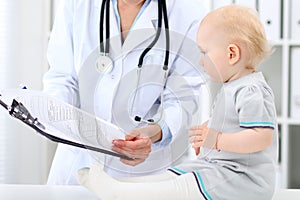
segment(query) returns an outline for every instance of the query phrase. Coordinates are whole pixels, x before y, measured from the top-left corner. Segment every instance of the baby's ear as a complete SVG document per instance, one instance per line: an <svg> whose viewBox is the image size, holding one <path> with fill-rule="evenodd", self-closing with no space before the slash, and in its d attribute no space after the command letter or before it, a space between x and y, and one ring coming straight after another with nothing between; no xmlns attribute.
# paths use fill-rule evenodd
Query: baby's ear
<svg viewBox="0 0 300 200"><path fill-rule="evenodd" d="M229 64L232 65L236 64L240 59L240 49L237 45L233 44L229 44L227 48L227 52Z"/></svg>

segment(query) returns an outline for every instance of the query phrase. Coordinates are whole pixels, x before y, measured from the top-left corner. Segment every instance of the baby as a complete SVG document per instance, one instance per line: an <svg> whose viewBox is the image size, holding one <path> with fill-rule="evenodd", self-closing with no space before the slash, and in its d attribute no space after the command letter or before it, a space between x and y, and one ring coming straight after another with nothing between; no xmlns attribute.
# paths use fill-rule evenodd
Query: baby
<svg viewBox="0 0 300 200"><path fill-rule="evenodd" d="M151 176L136 178L132 180L122 181L116 180L110 177L97 165L82 169L78 173L78 178L80 183L95 193L103 200L115 199L134 200L152 200L156 199L175 200L207 199L254 200L271 199L274 191L275 179L275 167L277 156L277 127L274 97L271 89L266 82L261 72L256 72L256 68L265 57L271 53L271 49L266 39L263 27L254 10L234 5L229 5L210 12L202 21L198 31L197 42L202 53L200 64L213 81L221 82L223 85L215 99L210 119L202 125L191 128L189 135L191 143L198 156L196 160L187 161L161 174Z"/></svg>

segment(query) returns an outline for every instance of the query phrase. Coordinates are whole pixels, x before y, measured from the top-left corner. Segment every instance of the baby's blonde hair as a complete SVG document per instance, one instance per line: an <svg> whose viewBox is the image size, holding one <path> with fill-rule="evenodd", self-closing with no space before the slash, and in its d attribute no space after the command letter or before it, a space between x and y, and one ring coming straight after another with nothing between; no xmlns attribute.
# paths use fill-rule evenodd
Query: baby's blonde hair
<svg viewBox="0 0 300 200"><path fill-rule="evenodd" d="M208 14L203 20L204 21L212 17L214 18L217 28L221 28L228 36L229 41L234 42L242 42L248 52L249 56L246 56L248 61L247 66L253 68L255 68L264 58L272 53L272 47L267 41L264 28L259 18L256 10L254 9L236 5L228 5L215 10Z"/></svg>

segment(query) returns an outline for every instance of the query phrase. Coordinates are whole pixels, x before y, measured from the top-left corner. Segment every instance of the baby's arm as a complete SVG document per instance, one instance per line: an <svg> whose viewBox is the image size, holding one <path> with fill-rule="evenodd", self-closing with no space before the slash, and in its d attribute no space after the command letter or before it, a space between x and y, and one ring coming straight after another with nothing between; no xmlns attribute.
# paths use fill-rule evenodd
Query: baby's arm
<svg viewBox="0 0 300 200"><path fill-rule="evenodd" d="M244 128L242 131L229 133L226 132L222 133L214 129L207 127L207 123L197 126L191 128L189 133L190 141L197 154L199 155L200 147L214 148L219 150L238 153L253 153L261 151L269 147L272 143L274 131L276 127L276 113L273 94L270 88L266 86L254 85L250 85L239 90L236 94L235 103L235 107L239 120L239 127Z"/></svg>
<svg viewBox="0 0 300 200"><path fill-rule="evenodd" d="M252 128L246 129L242 131L233 133L222 133L210 128L208 128L204 125L193 127L191 129L189 135L192 146L195 150L197 156L200 150L200 146L204 146L208 148L212 148L224 151L239 153L252 153L264 150L272 144L273 129L269 128Z"/></svg>
<svg viewBox="0 0 300 200"><path fill-rule="evenodd" d="M253 153L264 150L272 144L273 130L274 129L268 128L251 128L236 133L224 134L220 134L218 140L218 145L217 143L218 150L219 150L238 153Z"/></svg>

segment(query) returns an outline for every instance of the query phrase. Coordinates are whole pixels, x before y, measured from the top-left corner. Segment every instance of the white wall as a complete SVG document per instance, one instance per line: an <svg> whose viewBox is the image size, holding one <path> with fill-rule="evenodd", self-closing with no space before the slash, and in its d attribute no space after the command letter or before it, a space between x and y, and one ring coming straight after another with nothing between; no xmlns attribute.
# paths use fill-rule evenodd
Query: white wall
<svg viewBox="0 0 300 200"><path fill-rule="evenodd" d="M0 62L0 69L6 71L1 77L0 89L7 88L18 88L22 85L26 85L28 88L38 90L42 88L42 75L47 69L46 53L49 25L49 0L0 0L8 2L10 8L7 14L9 22L7 28L3 31L7 33L7 38L4 43L0 43L3 47L6 43L5 50L5 62ZM49 168L47 156L47 143L45 139L38 135L33 131L14 119L10 118L1 107L0 116L0 132L1 136L5 136L5 140L1 142L2 148L6 153L0 169L1 182L8 183L45 183Z"/></svg>

